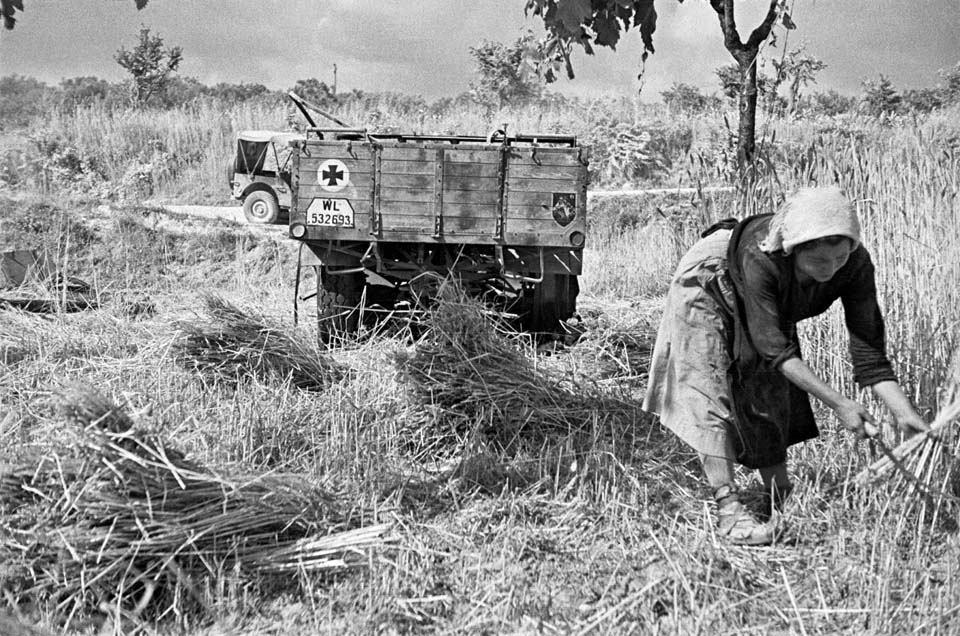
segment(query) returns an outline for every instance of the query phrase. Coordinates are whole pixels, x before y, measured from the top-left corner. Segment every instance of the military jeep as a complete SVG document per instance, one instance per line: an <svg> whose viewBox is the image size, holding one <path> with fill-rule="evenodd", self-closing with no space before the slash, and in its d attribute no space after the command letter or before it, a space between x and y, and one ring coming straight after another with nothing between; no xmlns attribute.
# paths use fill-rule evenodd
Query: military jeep
<svg viewBox="0 0 960 636"><path fill-rule="evenodd" d="M289 211L291 200L291 151L290 142L302 139L303 135L296 133L251 130L237 133L235 158L229 169L229 182L233 198L242 201L244 214L249 223L273 224L278 221L282 212Z"/></svg>
<svg viewBox="0 0 960 636"><path fill-rule="evenodd" d="M306 138L293 141L292 193L289 217L289 235L301 243L299 268L315 267L318 326L322 338L357 329L362 313L372 307L392 310L420 296L441 277L454 276L469 292L491 299L517 318L520 328L546 334L574 315L586 233L587 148L579 145L575 137L562 135L508 135L501 129L486 136L374 135L357 128L308 128Z"/></svg>

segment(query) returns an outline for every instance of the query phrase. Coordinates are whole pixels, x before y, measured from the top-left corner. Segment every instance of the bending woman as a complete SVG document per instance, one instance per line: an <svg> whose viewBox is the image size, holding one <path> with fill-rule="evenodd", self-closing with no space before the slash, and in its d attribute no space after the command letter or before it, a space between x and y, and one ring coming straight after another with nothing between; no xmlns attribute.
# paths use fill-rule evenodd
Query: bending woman
<svg viewBox="0 0 960 636"><path fill-rule="evenodd" d="M769 544L774 538L774 528L757 520L738 499L733 463L759 470L765 487L777 506L792 488L786 465L787 447L819 435L807 394L832 408L843 425L861 437L875 436L879 430L867 410L823 381L802 359L796 326L797 322L824 313L838 298L843 304L855 379L863 387L869 386L890 410L901 430L913 433L927 428L902 391L885 353L884 323L877 303L873 262L860 241L860 228L854 207L839 188L806 188L790 196L775 215L757 215L738 222L732 218L711 227L681 260L670 286L654 350L644 409L658 414L663 424L699 453L707 479L717 503L719 531L735 543L751 545Z"/></svg>

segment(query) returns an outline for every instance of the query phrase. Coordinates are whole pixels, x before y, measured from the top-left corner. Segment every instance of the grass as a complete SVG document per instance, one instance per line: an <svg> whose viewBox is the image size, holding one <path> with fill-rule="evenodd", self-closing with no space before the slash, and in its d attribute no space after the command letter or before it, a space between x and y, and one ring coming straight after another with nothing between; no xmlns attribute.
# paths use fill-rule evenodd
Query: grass
<svg viewBox="0 0 960 636"><path fill-rule="evenodd" d="M126 633L250 634L705 633L951 634L960 629L957 508L952 456L942 456L930 481L947 494L932 505L897 477L858 487L854 477L881 454L844 433L828 413L821 413L823 436L791 451L790 461L798 486L785 512L788 530L781 543L766 549L731 548L718 538L695 456L643 414L608 407L636 404L644 389L646 359L668 273L701 227L738 210L731 195L605 200L594 205L581 301L581 340L548 355L480 320L456 299L445 307L475 329L465 343L446 327L417 342L395 329L324 351L345 372L329 378L318 391L300 390L285 373L249 374L244 382L184 367L176 355L177 325L204 315L204 294L211 291L267 326L289 334L295 251L285 240L227 223L184 218L132 203L105 208L56 193L24 193L0 201L0 236L45 249L59 269L92 283L97 309L40 317L0 309L0 474L26 457L50 454L68 429L56 405L60 388L78 380L165 424L154 432L160 443L183 450L190 461L225 474L291 474L339 492L357 511L359 526L392 521L391 543L368 554L362 567L347 573L300 572L282 584L232 571L210 578L203 591L209 609L184 611L158 624L129 617L118 625ZM937 412L958 341L958 160L954 118L947 113L887 127L867 120L767 123L779 141L760 190L773 194L811 180L840 181L861 204L865 241L875 258L892 359L918 407ZM853 396L841 313L833 312L804 326L805 356L831 383ZM0 570L6 609L15 619L51 631L64 619L44 599L19 591L6 560ZM523 409L561 423L509 444L497 435ZM676 164L669 184L711 182L717 162ZM75 618L65 633L91 633L114 618L97 608ZM743 475L749 490L759 491L757 478ZM169 187L188 191L181 174ZM467 380L469 393L451 388Z"/></svg>

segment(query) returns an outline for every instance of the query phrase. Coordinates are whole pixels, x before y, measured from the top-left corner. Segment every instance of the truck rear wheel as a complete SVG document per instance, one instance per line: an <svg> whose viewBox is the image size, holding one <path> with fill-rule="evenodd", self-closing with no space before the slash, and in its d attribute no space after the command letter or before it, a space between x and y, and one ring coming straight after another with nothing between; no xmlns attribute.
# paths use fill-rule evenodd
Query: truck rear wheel
<svg viewBox="0 0 960 636"><path fill-rule="evenodd" d="M542 282L533 284L532 289L525 289L521 324L525 330L536 333L558 333L561 329L561 322L567 320L576 314L576 301L579 291L577 276L565 274L545 274Z"/></svg>
<svg viewBox="0 0 960 636"><path fill-rule="evenodd" d="M337 336L356 333L359 327L360 309L365 282L365 275L362 271L340 274L329 272L326 266L318 267L317 284L317 305L318 337L323 342L329 342Z"/></svg>
<svg viewBox="0 0 960 636"><path fill-rule="evenodd" d="M257 190L252 192L244 199L243 206L244 215L248 222L259 224L272 224L277 222L280 213L280 209L278 201L275 195L265 190Z"/></svg>

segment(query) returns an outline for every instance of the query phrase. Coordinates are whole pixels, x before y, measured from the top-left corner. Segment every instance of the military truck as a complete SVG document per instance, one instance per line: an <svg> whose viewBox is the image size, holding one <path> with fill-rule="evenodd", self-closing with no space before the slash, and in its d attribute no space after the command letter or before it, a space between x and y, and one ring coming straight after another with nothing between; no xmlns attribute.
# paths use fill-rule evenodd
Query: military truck
<svg viewBox="0 0 960 636"><path fill-rule="evenodd" d="M242 201L245 218L251 223L272 224L280 219L281 213L289 210L291 202L291 149L290 142L303 139L303 134L257 130L239 131L236 140L236 151L228 176L233 198Z"/></svg>
<svg viewBox="0 0 960 636"><path fill-rule="evenodd" d="M292 141L292 192L289 216L289 236L301 243L298 288L301 268L315 267L318 327L322 338L357 329L362 313L371 306L392 309L420 296L441 277L454 276L472 293L486 297L517 317L521 329L549 333L575 314L586 234L586 202L588 150L569 135L508 135L504 127L485 136L370 134L363 129L310 127L305 138Z"/></svg>

